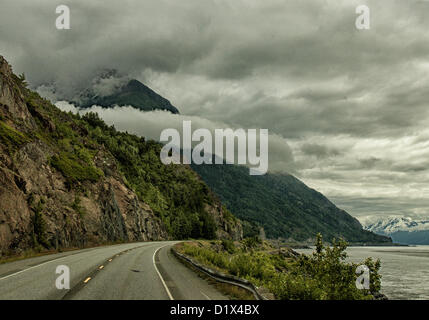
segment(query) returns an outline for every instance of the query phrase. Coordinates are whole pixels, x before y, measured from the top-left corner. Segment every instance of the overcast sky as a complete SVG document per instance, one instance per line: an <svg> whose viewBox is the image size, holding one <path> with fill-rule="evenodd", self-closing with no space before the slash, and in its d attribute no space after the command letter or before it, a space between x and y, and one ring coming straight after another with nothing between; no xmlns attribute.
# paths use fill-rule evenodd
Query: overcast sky
<svg viewBox="0 0 429 320"><path fill-rule="evenodd" d="M370 1L310 0L223 0L65 1L22 1L2 0L0 14L0 53L11 63L17 73L24 72L33 87L55 83L66 95L87 86L96 73L105 68L116 69L123 75L138 79L171 101L181 112L180 116L167 115L157 112L142 114L126 109L111 111L106 117L139 134L154 135L155 126L175 126L181 120L189 118L205 127L266 128L270 130L270 169L291 172L310 186L322 192L338 205L361 219L367 216L400 215L425 218L429 212L429 32L429 3L425 1L374 0ZM71 10L71 30L55 30L55 7L60 4L68 4ZM370 30L357 30L355 26L355 7L365 3L370 9Z"/></svg>

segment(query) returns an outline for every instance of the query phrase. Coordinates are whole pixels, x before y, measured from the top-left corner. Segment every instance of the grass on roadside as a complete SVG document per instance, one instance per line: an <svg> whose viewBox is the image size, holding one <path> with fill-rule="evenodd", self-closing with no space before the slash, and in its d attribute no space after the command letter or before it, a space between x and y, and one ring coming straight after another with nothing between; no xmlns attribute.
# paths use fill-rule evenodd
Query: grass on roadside
<svg viewBox="0 0 429 320"><path fill-rule="evenodd" d="M175 248L180 252L189 256L201 263L213 269L251 281L254 285L268 289L279 300L362 300L373 299L373 295L381 290L381 276L379 275L380 261L374 261L370 258L358 264L345 262L347 243L343 241L333 241L331 247L324 245L321 236L317 235L316 250L311 256L291 254L287 251L280 251L267 247L266 243L249 240L234 243L234 248L220 241L200 241L180 244ZM356 284L356 266L365 264L370 270L370 289L357 289Z"/></svg>

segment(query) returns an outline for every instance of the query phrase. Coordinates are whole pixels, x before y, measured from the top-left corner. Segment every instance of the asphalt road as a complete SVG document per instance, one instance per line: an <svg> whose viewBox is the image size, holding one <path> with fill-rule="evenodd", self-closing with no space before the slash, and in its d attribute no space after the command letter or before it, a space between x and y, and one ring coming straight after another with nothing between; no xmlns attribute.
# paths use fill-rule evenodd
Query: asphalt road
<svg viewBox="0 0 429 320"><path fill-rule="evenodd" d="M144 299L155 300L222 300L228 298L219 292L211 285L181 263L170 253L170 248L176 242L145 242L141 243L123 244L81 250L22 260L0 265L0 299L79 299L140 300ZM70 271L70 289L58 289L56 285L57 278L63 275L56 272L59 265L67 266Z"/></svg>

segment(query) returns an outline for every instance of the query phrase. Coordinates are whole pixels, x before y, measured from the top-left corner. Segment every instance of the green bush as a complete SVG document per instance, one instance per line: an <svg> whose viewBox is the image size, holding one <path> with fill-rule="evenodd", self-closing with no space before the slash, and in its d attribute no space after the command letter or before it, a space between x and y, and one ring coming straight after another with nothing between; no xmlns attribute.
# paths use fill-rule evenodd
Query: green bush
<svg viewBox="0 0 429 320"><path fill-rule="evenodd" d="M256 248L258 245L262 244L262 240L260 239L258 235L255 236L246 238L243 241L243 243L246 248L251 250L252 249Z"/></svg>
<svg viewBox="0 0 429 320"><path fill-rule="evenodd" d="M318 300L323 299L324 295L323 291L318 284L317 280L304 276L300 274L296 275L292 275L287 273L277 274L273 280L269 282L267 286L270 291L274 293L277 299L282 300Z"/></svg>
<svg viewBox="0 0 429 320"><path fill-rule="evenodd" d="M370 270L370 290L360 290L355 287L356 276L355 271L359 264L351 263L344 263L347 256L346 250L347 246L346 242L342 240L337 241L334 239L331 247L325 246L323 244L322 236L318 233L316 243L316 249L312 256L300 256L299 263L300 269L308 276L313 279L317 280L319 287L324 294L321 298L330 300L347 299L364 299L370 297L371 292L379 292L381 285L379 271L380 265L380 261L373 262L371 258L362 263L367 265Z"/></svg>
<svg viewBox="0 0 429 320"><path fill-rule="evenodd" d="M74 154L66 152L60 152L60 154L56 155L51 158L51 165L61 172L70 183L73 184L79 181L83 181L87 180L89 181L96 182L103 175L102 171L90 163L81 163Z"/></svg>
<svg viewBox="0 0 429 320"><path fill-rule="evenodd" d="M250 280L262 281L266 281L272 278L275 274L275 269L274 267L267 258L266 254L258 252L260 253L252 253L250 254L246 253L233 256L230 261L229 265L229 269L232 274L237 276L246 278Z"/></svg>
<svg viewBox="0 0 429 320"><path fill-rule="evenodd" d="M46 223L43 216L44 203L45 202L41 199L33 209L34 213L33 218L33 246L35 247L44 246L45 248L49 248L49 244L46 238Z"/></svg>
<svg viewBox="0 0 429 320"><path fill-rule="evenodd" d="M185 244L184 247L184 253L188 255L196 258L201 262L204 264L217 267L220 268L227 268L229 263L229 262L226 256L220 253L217 253L213 251Z"/></svg>
<svg viewBox="0 0 429 320"><path fill-rule="evenodd" d="M82 218L86 213L85 208L81 206L81 200L79 196L76 196L73 203L71 205L72 209L74 209L76 213L78 213Z"/></svg>
<svg viewBox="0 0 429 320"><path fill-rule="evenodd" d="M233 241L232 240L224 239L222 241L222 245L225 251L226 251L231 254L235 253L236 249Z"/></svg>

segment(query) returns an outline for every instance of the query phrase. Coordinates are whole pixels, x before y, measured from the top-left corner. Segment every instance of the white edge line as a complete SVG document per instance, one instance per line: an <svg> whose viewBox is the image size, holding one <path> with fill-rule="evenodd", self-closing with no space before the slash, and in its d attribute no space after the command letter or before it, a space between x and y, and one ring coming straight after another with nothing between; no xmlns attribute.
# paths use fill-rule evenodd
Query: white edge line
<svg viewBox="0 0 429 320"><path fill-rule="evenodd" d="M37 268L46 264L63 259L67 258L75 254L75 253L61 257L56 258L42 263L35 266L30 267L0 278L0 281L14 276L22 273L32 269ZM159 275L163 283L167 290L168 292L168 290L154 262L155 268ZM156 252L160 249L164 247L160 247L161 248L158 248ZM154 257L153 256L153 261L154 261ZM166 246L168 245L163 246L165 247Z"/></svg>
<svg viewBox="0 0 429 320"><path fill-rule="evenodd" d="M207 300L211 300L211 298L203 292L201 291L199 292L207 298Z"/></svg>
<svg viewBox="0 0 429 320"><path fill-rule="evenodd" d="M0 278L0 281L8 278L19 274L27 271L44 265L52 262L57 261L61 259L63 259L70 256L71 255L66 255L68 256L61 257L51 260L45 262L22 270L11 274L4 277Z"/></svg>
<svg viewBox="0 0 429 320"><path fill-rule="evenodd" d="M67 258L76 254L84 253L82 252L75 252L71 254L70 254L60 257L44 262L35 266L30 267L19 271L3 277L1 279L0 277L0 281L8 278L22 273L32 269L37 268L46 264L63 259ZM82 249L85 250L86 252L86 249ZM93 248L88 248L91 249Z"/></svg>
<svg viewBox="0 0 429 320"><path fill-rule="evenodd" d="M165 289L170 300L174 300L173 296L171 295L170 291L167 286L163 278L156 265L155 261L155 257L158 251L163 248L171 244L167 244L166 246L160 247L154 252L153 257L153 264L156 271Z"/></svg>

